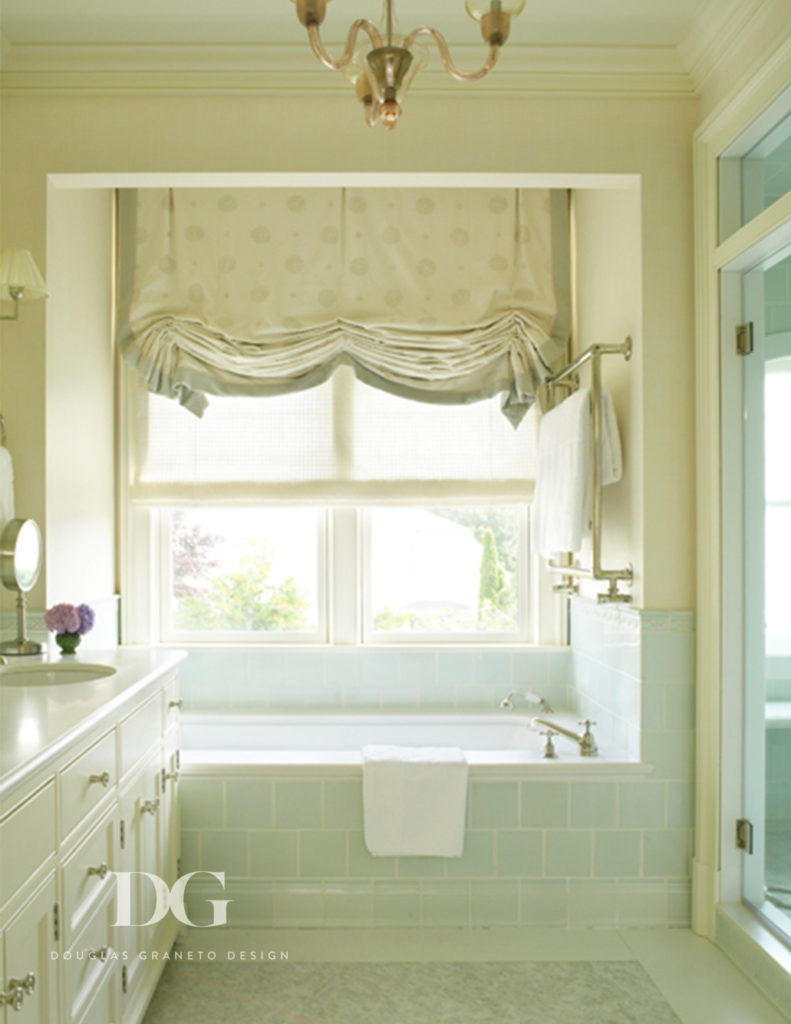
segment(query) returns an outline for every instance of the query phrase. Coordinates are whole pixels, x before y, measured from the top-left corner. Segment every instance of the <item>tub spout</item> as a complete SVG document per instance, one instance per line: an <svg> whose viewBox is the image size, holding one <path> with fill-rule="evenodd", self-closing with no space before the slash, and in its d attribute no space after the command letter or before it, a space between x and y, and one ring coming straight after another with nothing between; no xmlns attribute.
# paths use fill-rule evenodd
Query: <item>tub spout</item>
<svg viewBox="0 0 791 1024"><path fill-rule="evenodd" d="M500 702L500 709L512 710L515 709L511 698L519 697L530 703L539 705L541 712L549 714L555 711L546 699L530 692L512 691Z"/></svg>
<svg viewBox="0 0 791 1024"><path fill-rule="evenodd" d="M584 726L584 732L578 733L558 723L541 717L536 717L531 720L531 726L542 725L549 729L554 730L577 742L579 746L580 756L594 756L598 752L594 737L590 730L591 726L597 723L587 720L579 724Z"/></svg>

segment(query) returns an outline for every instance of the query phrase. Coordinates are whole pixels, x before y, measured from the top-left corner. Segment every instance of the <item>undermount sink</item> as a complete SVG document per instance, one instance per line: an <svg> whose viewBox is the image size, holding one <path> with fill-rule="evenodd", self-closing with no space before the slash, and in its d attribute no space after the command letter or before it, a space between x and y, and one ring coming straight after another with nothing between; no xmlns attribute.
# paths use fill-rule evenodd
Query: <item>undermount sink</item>
<svg viewBox="0 0 791 1024"><path fill-rule="evenodd" d="M18 666L0 666L0 686L49 686L89 682L108 677L116 673L116 668L98 664L76 663L54 663Z"/></svg>

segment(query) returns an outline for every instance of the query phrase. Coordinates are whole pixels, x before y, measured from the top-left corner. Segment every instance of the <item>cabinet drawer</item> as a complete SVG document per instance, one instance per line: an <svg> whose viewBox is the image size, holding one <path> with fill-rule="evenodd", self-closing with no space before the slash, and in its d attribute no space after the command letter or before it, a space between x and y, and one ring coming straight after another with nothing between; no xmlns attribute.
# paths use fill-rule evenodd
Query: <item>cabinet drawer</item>
<svg viewBox="0 0 791 1024"><path fill-rule="evenodd" d="M94 907L114 885L112 873L115 868L115 843L117 839L117 813L95 828L64 864L62 870L62 886L64 938L67 945L86 921Z"/></svg>
<svg viewBox="0 0 791 1024"><path fill-rule="evenodd" d="M62 812L61 819L61 836L67 836L84 817L96 807L116 783L116 747L115 732L110 732L94 744L60 774Z"/></svg>
<svg viewBox="0 0 791 1024"><path fill-rule="evenodd" d="M0 825L0 849L2 853L2 869L0 873L0 906L4 905L17 889L54 853L57 842L55 823L55 784L53 779L10 814Z"/></svg>
<svg viewBox="0 0 791 1024"><path fill-rule="evenodd" d="M82 1018L72 1018L71 1024L120 1024L120 1015L118 1011L118 998L116 974L118 970L117 965L104 975L95 994Z"/></svg>
<svg viewBox="0 0 791 1024"><path fill-rule="evenodd" d="M63 971L68 1021L77 1021L84 1013L98 986L105 981L105 976L114 974L117 967L119 954L113 943L118 929L111 925L115 920L115 898L109 895L96 909L79 936L63 954Z"/></svg>
<svg viewBox="0 0 791 1024"><path fill-rule="evenodd" d="M179 693L178 680L178 676L174 675L167 680L163 688L164 711L165 715L165 727L166 729L178 721L182 703Z"/></svg>
<svg viewBox="0 0 791 1024"><path fill-rule="evenodd" d="M121 754L121 770L123 776L131 769L159 738L162 732L162 696L159 692L121 723L120 730Z"/></svg>

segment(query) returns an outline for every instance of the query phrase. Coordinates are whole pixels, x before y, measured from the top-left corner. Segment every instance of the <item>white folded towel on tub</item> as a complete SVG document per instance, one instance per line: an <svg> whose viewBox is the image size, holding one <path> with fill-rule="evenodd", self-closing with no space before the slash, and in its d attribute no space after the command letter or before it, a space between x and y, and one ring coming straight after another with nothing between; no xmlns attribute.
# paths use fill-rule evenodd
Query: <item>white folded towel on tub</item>
<svg viewBox="0 0 791 1024"><path fill-rule="evenodd" d="M463 851L468 771L468 765L462 749L453 747L444 748L386 746L367 746L362 749L364 830L366 846L373 856L425 856L460 857Z"/></svg>
<svg viewBox="0 0 791 1024"><path fill-rule="evenodd" d="M535 544L540 554L548 558L558 552L578 552L591 526L593 488L592 484L593 462L592 395L590 388L582 388L542 417L540 425L537 475L532 517ZM622 478L621 444L611 396L608 391L602 390L602 440L601 485L605 486Z"/></svg>

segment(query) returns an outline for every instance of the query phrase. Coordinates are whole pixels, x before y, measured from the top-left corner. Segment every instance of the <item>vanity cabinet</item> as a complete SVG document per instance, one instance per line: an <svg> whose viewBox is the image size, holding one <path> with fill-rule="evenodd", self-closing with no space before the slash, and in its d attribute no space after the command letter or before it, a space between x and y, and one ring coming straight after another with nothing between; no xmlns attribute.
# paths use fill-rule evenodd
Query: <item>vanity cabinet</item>
<svg viewBox="0 0 791 1024"><path fill-rule="evenodd" d="M179 699L176 673L169 670L140 688L72 742L65 741L51 762L16 783L12 796L3 801L0 828L0 1024L139 1024L164 966L162 956L176 940L179 924L169 911L147 925L157 906L155 884L143 873L163 879L170 888L178 872L178 824L176 811ZM125 881L128 877L130 898L126 901ZM126 913L131 924L121 924Z"/></svg>

